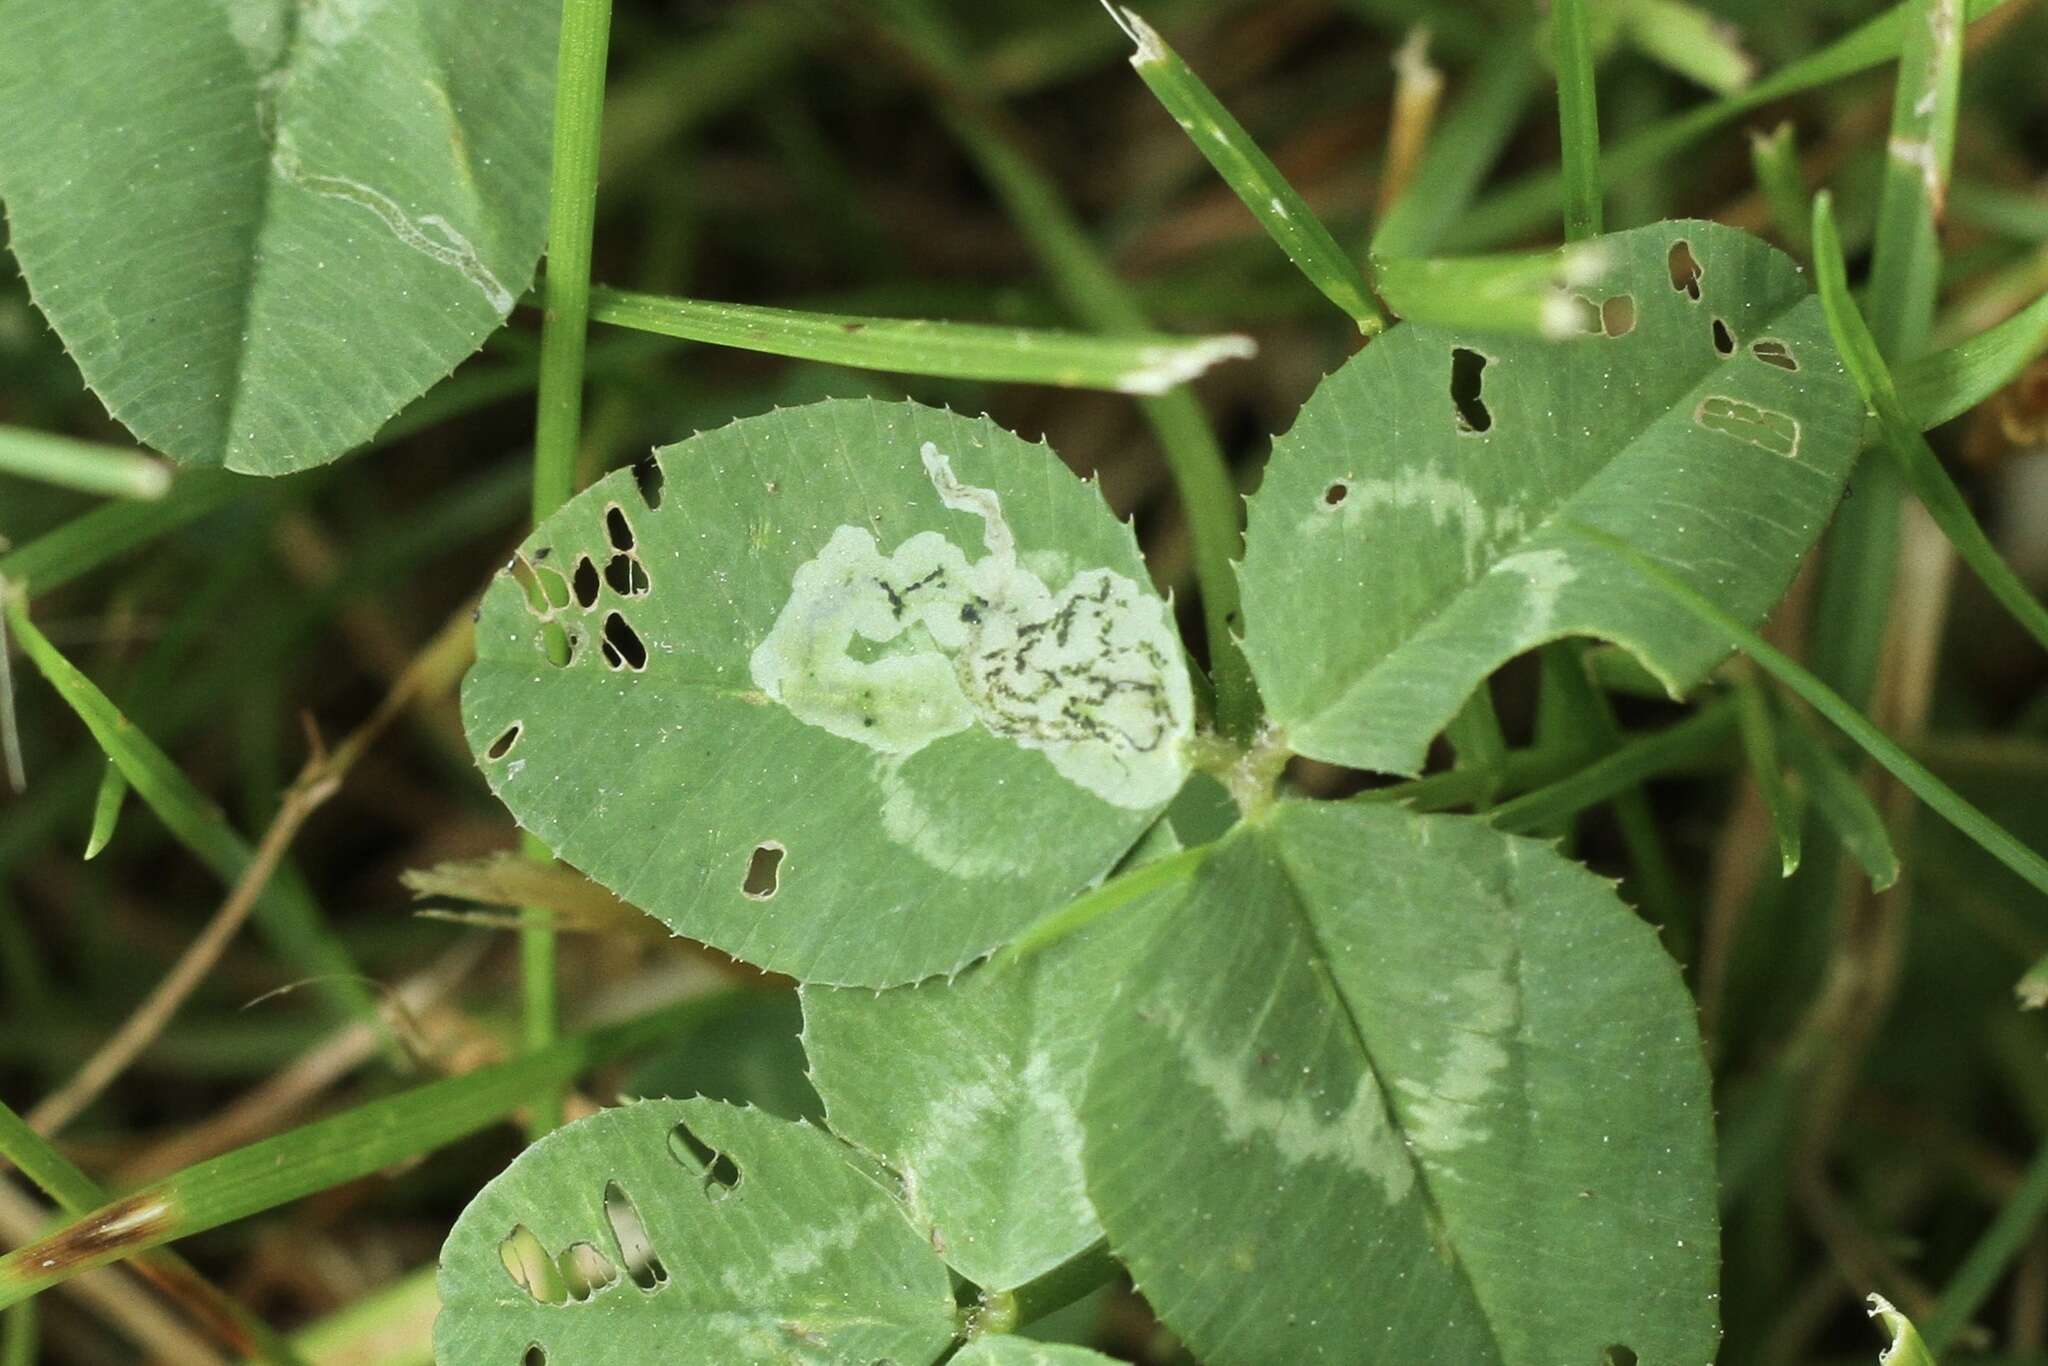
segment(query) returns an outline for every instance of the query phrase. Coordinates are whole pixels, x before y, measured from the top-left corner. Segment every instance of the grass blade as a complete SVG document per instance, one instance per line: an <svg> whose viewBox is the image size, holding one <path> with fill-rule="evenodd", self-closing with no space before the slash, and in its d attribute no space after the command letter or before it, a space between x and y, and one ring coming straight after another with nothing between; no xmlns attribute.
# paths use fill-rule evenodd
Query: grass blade
<svg viewBox="0 0 2048 1366"><path fill-rule="evenodd" d="M705 343L833 364L904 374L1101 389L1141 395L1160 395L1226 360L1250 357L1257 349L1250 338L1232 334L1187 339L1167 335L1115 336L949 322L852 316L683 299L598 287L591 291L592 320Z"/></svg>
<svg viewBox="0 0 2048 1366"><path fill-rule="evenodd" d="M109 759L95 797L92 821L83 859L89 861L103 851L112 838L128 789L128 783L119 766Z"/></svg>
<svg viewBox="0 0 2048 1366"><path fill-rule="evenodd" d="M1843 256L1828 194L1815 197L1814 218L1816 282L1832 337L1847 368L1878 417L1882 443L1893 456L1901 477L1990 592L2044 649L2048 649L2048 612L1997 552L1903 404L1877 342L1849 294Z"/></svg>
<svg viewBox="0 0 2048 1366"><path fill-rule="evenodd" d="M1952 347L1922 356L1898 368L1894 376L1900 405L1914 429L1925 431L1963 414L2012 381L2048 347L2048 293L2004 321Z"/></svg>
<svg viewBox="0 0 2048 1366"><path fill-rule="evenodd" d="M1715 630L1833 724L1931 808L2004 865L2044 894L2048 894L2048 860L2025 845L1934 775L1813 674L1623 540L1581 523L1574 523L1574 532L1612 551L1677 604Z"/></svg>
<svg viewBox="0 0 2048 1366"><path fill-rule="evenodd" d="M1786 119L1768 134L1752 131L1750 138L1753 171L1771 215L1772 227L1782 244L1798 257L1810 260L1810 196L1805 185L1797 151L1795 125Z"/></svg>
<svg viewBox="0 0 2048 1366"><path fill-rule="evenodd" d="M1466 89L1439 126L1406 190L1381 220L1371 242L1372 259L1425 257L1465 235L1459 228L1482 179L1493 166L1524 113L1541 80L1541 67L1527 29L1502 34L1468 78Z"/></svg>
<svg viewBox="0 0 2048 1366"><path fill-rule="evenodd" d="M446 1145L490 1126L544 1090L557 1090L581 1073L667 1039L706 1010L707 998L700 998L623 1023L575 1035L506 1062L415 1088L224 1154L102 1206L36 1243L0 1257L0 1308L15 1303L74 1275L343 1184Z"/></svg>
<svg viewBox="0 0 2048 1366"><path fill-rule="evenodd" d="M1191 879L1214 850L1215 845L1198 845L1143 865L1130 872L1117 876L1034 922L995 956L994 964L1018 962L1081 929L1090 922L1145 896Z"/></svg>
<svg viewBox="0 0 2048 1366"><path fill-rule="evenodd" d="M1932 1314L1927 1317L1921 1335L1926 1343L1920 1359L1931 1366L1930 1352L1939 1354L1955 1343L1973 1316L1996 1289L2010 1265L2033 1236L2048 1208L2048 1145L2043 1145L2032 1159L2017 1189L2006 1198L1997 1215L1943 1290ZM1901 1366L1919 1366L1911 1356L1900 1356Z"/></svg>
<svg viewBox="0 0 2048 1366"><path fill-rule="evenodd" d="M1710 102L1651 125L1605 149L1603 163L1606 177L1617 182L1663 164L1709 133L1753 109L1876 67L1898 57L1918 0L1893 7L1825 47L1783 67L1739 93ZM1444 250L1476 251L1538 231L1562 203L1562 177L1557 171L1528 174L1459 214L1441 244ZM1965 22L1972 22L2010 0L1965 0Z"/></svg>
<svg viewBox="0 0 2048 1366"><path fill-rule="evenodd" d="M1636 789L1646 780L1696 760L1720 748L1738 723L1733 705L1721 701L1702 708L1686 719L1652 734L1633 738L1564 778L1500 805L1490 816L1496 826L1515 833L1540 832L1590 806Z"/></svg>
<svg viewBox="0 0 2048 1366"><path fill-rule="evenodd" d="M1380 290L1393 312L1400 318L1464 330L1506 332L1562 339L1598 329L1598 318L1572 292L1595 285L1606 271L1606 255L1597 244L1550 252L1461 258L1381 259L1377 271Z"/></svg>
<svg viewBox="0 0 2048 1366"><path fill-rule="evenodd" d="M1733 37L1730 26L1717 15L1700 6L1680 0L1631 0L1622 10L1628 35L1636 48L1670 70L1694 80L1721 96L1736 94L1755 79L1755 62Z"/></svg>
<svg viewBox="0 0 2048 1366"><path fill-rule="evenodd" d="M143 453L16 427L0 426L0 473L35 480L89 493L121 498L152 500L162 498L172 485L170 465Z"/></svg>
<svg viewBox="0 0 2048 1366"><path fill-rule="evenodd" d="M1602 211L1595 67L1586 13L1586 0L1554 0L1551 10L1561 142L1564 229L1566 241L1577 241L1600 234Z"/></svg>
<svg viewBox="0 0 2048 1366"><path fill-rule="evenodd" d="M221 507L254 482L246 478L204 469L184 472L172 484L166 497L151 501L125 501L106 504L0 556L0 577L41 594L69 582L129 550L147 543Z"/></svg>
<svg viewBox="0 0 2048 1366"><path fill-rule="evenodd" d="M19 595L4 604L8 620L24 652L85 725L126 781L182 844L223 881L232 887L255 856L254 851L229 825L219 808L88 678L67 660L31 621ZM300 972L320 979L318 987L347 1013L374 1018L377 1003L363 983L352 956L328 926L318 906L295 878L274 878L258 904L254 917L281 955Z"/></svg>
<svg viewBox="0 0 2048 1366"><path fill-rule="evenodd" d="M1883 356L1907 361L1925 350L1939 285L1942 252L1937 233L1953 159L1962 48L1959 6L1952 0L1916 0L1902 42L1868 289L1871 328Z"/></svg>
<svg viewBox="0 0 2048 1366"><path fill-rule="evenodd" d="M1370 337L1383 330L1388 321L1363 274L1279 170L1203 82L1140 16L1131 10L1104 0L1105 7L1137 48L1130 61L1134 70L1302 274L1339 308L1352 317L1361 333Z"/></svg>
<svg viewBox="0 0 2048 1366"><path fill-rule="evenodd" d="M1742 679L1735 692L1740 734L1746 758L1773 825L1780 852L1781 877L1791 877L1800 865L1802 854L1802 824L1798 805L1785 782L1774 725L1765 695L1754 679Z"/></svg>
<svg viewBox="0 0 2048 1366"><path fill-rule="evenodd" d="M1779 731L1787 763L1800 778L1813 809L1867 874L1874 891L1886 891L1898 881L1901 869L1881 813L1844 763L1821 738L1813 734L1804 715L1787 708L1778 714L1791 722Z"/></svg>
<svg viewBox="0 0 2048 1366"><path fill-rule="evenodd" d="M175 1252L160 1251L144 1255L138 1268L168 1294L187 1303L232 1346L244 1354L273 1362L298 1363L301 1357L242 1303L220 1290ZM107 1200L103 1189L33 1129L10 1107L0 1101L0 1153L67 1214L82 1215Z"/></svg>

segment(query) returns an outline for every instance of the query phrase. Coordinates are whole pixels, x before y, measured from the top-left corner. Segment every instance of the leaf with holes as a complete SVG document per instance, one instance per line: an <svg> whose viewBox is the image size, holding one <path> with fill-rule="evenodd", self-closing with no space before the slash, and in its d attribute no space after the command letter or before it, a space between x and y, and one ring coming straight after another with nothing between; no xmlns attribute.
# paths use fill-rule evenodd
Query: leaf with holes
<svg viewBox="0 0 2048 1366"><path fill-rule="evenodd" d="M1597 239L1601 283L1581 294L1583 335L1557 342L1487 333L1482 339L1413 323L1398 326L1327 378L1275 449L1262 486L1250 504L1243 583L1246 652L1291 749L1318 759L1389 772L1417 772L1428 746L1483 678L1513 655L1566 635L1596 635L1626 646L1674 693L1684 692L1726 653L1725 643L1677 609L1645 595L1635 574L1570 530L1575 521L1627 539L1737 616L1755 622L1775 603L1837 500L1860 443L1863 409L1830 344L1817 302L1791 260L1748 235L1711 223L1667 223Z"/></svg>
<svg viewBox="0 0 2048 1366"><path fill-rule="evenodd" d="M805 1048L834 1133L874 1154L899 1175L907 1208L949 1265L984 1290L1013 1290L1078 1254L1103 1235L1084 1188L1078 1110L1103 1020L1150 940L1171 893L1127 905L1021 960L994 959L960 976L882 992L804 987ZM1162 823L1139 847L1144 855L1160 857L1181 847Z"/></svg>
<svg viewBox="0 0 2048 1366"><path fill-rule="evenodd" d="M545 234L550 102L559 7L548 0L499 0L485 7L454 0L233 0L13 0L0 49L0 182L15 253L34 297L109 410L143 442L182 461L270 475L324 463L366 440L392 415L448 372L500 325L531 277Z"/></svg>
<svg viewBox="0 0 2048 1366"><path fill-rule="evenodd" d="M1718 1248L1709 1082L1689 994L1652 931L1615 898L1611 885L1542 844L1501 834L1479 820L1338 803L1286 803L1225 839L1155 940L1103 1035L1083 1109L1088 1190L1111 1241L1149 1300L1206 1364L1345 1360L1538 1366L1598 1362L1609 1348L1627 1347L1643 1362L1707 1362L1715 1355Z"/></svg>
<svg viewBox="0 0 2048 1366"><path fill-rule="evenodd" d="M481 605L477 663L464 686L465 727L494 791L560 857L684 934L771 970L834 985L888 986L958 969L1107 872L1182 785L1192 721L1190 681L1167 607L1153 592L1130 530L1052 456L991 424L909 404L837 400L741 421L663 451L637 473L622 471L582 493L536 530Z"/></svg>
<svg viewBox="0 0 2048 1366"><path fill-rule="evenodd" d="M861 1160L821 1130L709 1101L641 1101L596 1115L543 1137L469 1203L441 1251L435 1349L441 1366L596 1366L599 1362L723 1366L746 1361L927 1363L956 1338L955 1304L946 1268Z"/></svg>

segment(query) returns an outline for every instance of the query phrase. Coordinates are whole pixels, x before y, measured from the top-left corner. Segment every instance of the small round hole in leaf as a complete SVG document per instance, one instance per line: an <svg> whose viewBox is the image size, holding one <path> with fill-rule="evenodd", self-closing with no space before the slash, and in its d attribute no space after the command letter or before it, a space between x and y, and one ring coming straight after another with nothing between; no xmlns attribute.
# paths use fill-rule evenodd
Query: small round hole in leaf
<svg viewBox="0 0 2048 1366"><path fill-rule="evenodd" d="M1667 254L1668 276L1673 289L1686 294L1693 301L1698 302L1702 296L1701 280L1704 272L1687 239L1679 239L1673 242Z"/></svg>
<svg viewBox="0 0 2048 1366"><path fill-rule="evenodd" d="M1483 354L1467 348L1453 348L1450 388L1459 429L1462 433L1479 434L1489 430L1494 421L1482 395L1484 369L1488 362Z"/></svg>
<svg viewBox="0 0 2048 1366"><path fill-rule="evenodd" d="M572 581L577 603L586 610L596 604L601 585L600 578L594 562L587 556L579 557Z"/></svg>
<svg viewBox="0 0 2048 1366"><path fill-rule="evenodd" d="M778 889L780 869L786 850L779 842L765 841L753 850L742 886L743 895L756 900L767 900L773 897Z"/></svg>
<svg viewBox="0 0 2048 1366"><path fill-rule="evenodd" d="M1341 481L1331 483L1323 494L1323 501L1325 505L1334 507L1343 503L1349 494L1349 485Z"/></svg>
<svg viewBox="0 0 2048 1366"><path fill-rule="evenodd" d="M508 727L493 743L487 751L487 759L498 760L504 758L518 741L522 728L521 723L515 722Z"/></svg>
<svg viewBox="0 0 2048 1366"><path fill-rule="evenodd" d="M1633 331L1636 323L1635 303L1632 296L1624 294L1607 298L1600 305L1601 332L1608 338L1619 338Z"/></svg>
<svg viewBox="0 0 2048 1366"><path fill-rule="evenodd" d="M1712 320L1712 337L1715 350L1722 357L1732 356L1737 348L1736 339L1723 319L1717 317Z"/></svg>

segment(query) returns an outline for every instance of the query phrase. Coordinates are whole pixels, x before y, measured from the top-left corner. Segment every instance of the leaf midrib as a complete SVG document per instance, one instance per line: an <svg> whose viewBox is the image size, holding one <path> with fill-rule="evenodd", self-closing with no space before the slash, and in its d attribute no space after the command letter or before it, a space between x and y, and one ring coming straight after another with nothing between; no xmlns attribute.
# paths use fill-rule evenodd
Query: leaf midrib
<svg viewBox="0 0 2048 1366"><path fill-rule="evenodd" d="M1417 1188L1439 1226L1448 1232L1456 1227L1432 1186L1428 1170L1408 1137L1408 1130L1393 1102L1394 1091L1375 1059L1360 1024L1359 1017L1333 967L1333 961L1308 906L1308 892L1297 878L1288 854L1289 842L1283 838L1271 839L1273 867L1279 872L1288 892L1287 900L1310 952L1310 966L1326 984L1364 1064L1379 1091L1383 1113L1390 1128L1400 1139L1402 1151L1414 1174ZM1505 1366L1512 1361L1495 1327L1492 1310L1456 1241L1447 1237L1444 1244L1459 1276L1479 1310L1497 1361Z"/></svg>

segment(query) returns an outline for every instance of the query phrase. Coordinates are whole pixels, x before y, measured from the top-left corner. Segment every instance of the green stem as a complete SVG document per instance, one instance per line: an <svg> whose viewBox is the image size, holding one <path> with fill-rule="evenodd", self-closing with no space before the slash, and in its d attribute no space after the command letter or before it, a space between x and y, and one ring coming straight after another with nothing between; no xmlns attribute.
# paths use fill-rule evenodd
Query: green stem
<svg viewBox="0 0 2048 1366"><path fill-rule="evenodd" d="M1953 1343L2002 1278L2011 1262L2030 1239L2048 1210L2048 1143L2039 1149L2015 1193L2006 1201L1993 1223L1972 1249L1943 1292L1937 1306L1920 1330L1928 1349L1937 1356Z"/></svg>
<svg viewBox="0 0 2048 1366"><path fill-rule="evenodd" d="M1584 0L1553 0L1552 16L1561 139L1565 237L1571 242L1600 234L1602 213L1595 71Z"/></svg>
<svg viewBox="0 0 2048 1366"><path fill-rule="evenodd" d="M555 122L546 274L542 285L543 319L535 442L532 511L537 524L570 498L580 428L603 97L611 12L610 0L564 0L555 91Z"/></svg>
<svg viewBox="0 0 2048 1366"><path fill-rule="evenodd" d="M611 17L611 0L564 0L557 62L547 267L542 287L543 314L533 468L532 517L537 526L573 494L580 430L590 298L590 281L605 80ZM529 922L521 931L521 967L525 1042L531 1050L547 1046L558 1036L555 935L550 924ZM528 1137L537 1137L560 1125L561 1091L551 1088L537 1096L529 1114ZM526 852L546 856L550 853L528 836Z"/></svg>

